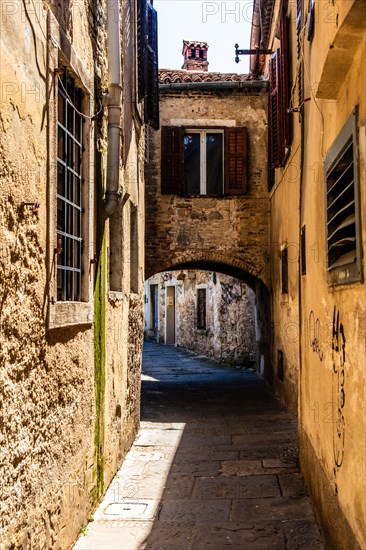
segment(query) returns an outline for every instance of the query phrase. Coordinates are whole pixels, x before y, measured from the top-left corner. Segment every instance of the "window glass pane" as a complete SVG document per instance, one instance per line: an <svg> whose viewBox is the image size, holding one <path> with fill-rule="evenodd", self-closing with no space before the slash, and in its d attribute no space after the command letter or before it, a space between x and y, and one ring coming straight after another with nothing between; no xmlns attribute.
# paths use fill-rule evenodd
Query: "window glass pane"
<svg viewBox="0 0 366 550"><path fill-rule="evenodd" d="M60 231L65 231L65 225L66 227L65 218L65 203L62 199L58 198L57 199L57 229Z"/></svg>
<svg viewBox="0 0 366 550"><path fill-rule="evenodd" d="M66 161L68 165L69 166L73 168L74 168L74 157L73 139L70 137L68 137L67 142L67 157Z"/></svg>
<svg viewBox="0 0 366 550"><path fill-rule="evenodd" d="M74 122L74 110L70 103L68 101L67 104L67 128L71 134L74 134L75 133ZM69 96L71 92L71 91L69 88L68 90Z"/></svg>
<svg viewBox="0 0 366 550"><path fill-rule="evenodd" d="M206 133L206 171L207 193L209 195L223 195L223 133Z"/></svg>
<svg viewBox="0 0 366 550"><path fill-rule="evenodd" d="M78 269L82 268L81 267L80 258L80 251L81 253L80 246L80 242L78 241L74 241L74 267Z"/></svg>
<svg viewBox="0 0 366 550"><path fill-rule="evenodd" d="M200 194L200 133L185 133L184 138L184 189L187 194L196 195Z"/></svg>
<svg viewBox="0 0 366 550"><path fill-rule="evenodd" d="M81 134L82 122L81 117L76 114L75 115L75 137L77 141L81 142Z"/></svg>
<svg viewBox="0 0 366 550"><path fill-rule="evenodd" d="M58 158L64 160L65 154L65 132L60 128L62 127L58 127Z"/></svg>
<svg viewBox="0 0 366 550"><path fill-rule="evenodd" d="M74 179L73 173L69 170L67 170L67 189L66 198L70 201L72 202L73 200L73 177Z"/></svg>
<svg viewBox="0 0 366 550"><path fill-rule="evenodd" d="M68 270L66 272L66 300L71 301L73 300L73 272Z"/></svg>
<svg viewBox="0 0 366 550"><path fill-rule="evenodd" d="M81 206L81 197L80 193L81 189L81 185L80 178L76 176L75 175L74 182L75 187L74 192L74 203L79 206Z"/></svg>
<svg viewBox="0 0 366 550"><path fill-rule="evenodd" d="M64 252L65 250L65 246L66 238L58 233L57 236L57 246L60 251L57 256L57 265L60 266L64 266L64 262L65 256Z"/></svg>
<svg viewBox="0 0 366 550"><path fill-rule="evenodd" d="M58 95L58 120L61 124L65 125L65 100L63 96L62 96L60 92Z"/></svg>
<svg viewBox="0 0 366 550"><path fill-rule="evenodd" d="M59 301L63 300L63 299L64 277L65 273L63 270L59 269L57 271L57 300Z"/></svg>
<svg viewBox="0 0 366 550"><path fill-rule="evenodd" d="M74 275L74 300L76 301L80 301L81 296L80 295L80 272L75 272Z"/></svg>
<svg viewBox="0 0 366 550"><path fill-rule="evenodd" d="M81 213L79 209L75 208L74 209L74 234L76 237L80 237L80 219Z"/></svg>
<svg viewBox="0 0 366 550"><path fill-rule="evenodd" d="M63 165L58 162L57 165L57 194L63 196L65 196L65 169Z"/></svg>
<svg viewBox="0 0 366 550"><path fill-rule="evenodd" d="M77 173L80 174L81 168L81 147L76 144L75 143L74 160L74 168Z"/></svg>
<svg viewBox="0 0 366 550"><path fill-rule="evenodd" d="M73 267L73 240L69 238L66 238L66 266L69 267Z"/></svg>

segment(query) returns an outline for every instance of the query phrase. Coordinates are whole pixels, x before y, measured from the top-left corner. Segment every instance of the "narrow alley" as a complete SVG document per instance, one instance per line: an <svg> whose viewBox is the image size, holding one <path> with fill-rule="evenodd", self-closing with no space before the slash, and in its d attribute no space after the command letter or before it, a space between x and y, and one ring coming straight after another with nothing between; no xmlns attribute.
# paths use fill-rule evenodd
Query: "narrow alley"
<svg viewBox="0 0 366 550"><path fill-rule="evenodd" d="M319 549L323 547L309 499L304 488L297 461L297 418L284 410L272 396L263 380L252 370L223 367L209 360L172 347L144 342L141 429L132 447L89 525L73 550L193 549L210 548L216 550L227 548L258 550L267 549Z"/></svg>

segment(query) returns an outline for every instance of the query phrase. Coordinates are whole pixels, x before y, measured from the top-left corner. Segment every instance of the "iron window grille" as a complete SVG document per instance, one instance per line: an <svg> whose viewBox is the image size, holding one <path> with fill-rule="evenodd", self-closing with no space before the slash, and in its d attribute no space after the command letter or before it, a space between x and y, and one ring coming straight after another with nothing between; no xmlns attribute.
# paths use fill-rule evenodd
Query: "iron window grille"
<svg viewBox="0 0 366 550"><path fill-rule="evenodd" d="M324 168L325 172L326 237L327 263L327 284L332 285L360 281L362 277L359 202L359 185L357 139L357 107L351 114L326 156Z"/></svg>
<svg viewBox="0 0 366 550"><path fill-rule="evenodd" d="M76 86L75 79L64 69L58 87L57 153L57 247L60 252L57 256L57 301L81 301L82 251L83 244L82 233L82 184L83 120L81 115L83 95L81 90Z"/></svg>

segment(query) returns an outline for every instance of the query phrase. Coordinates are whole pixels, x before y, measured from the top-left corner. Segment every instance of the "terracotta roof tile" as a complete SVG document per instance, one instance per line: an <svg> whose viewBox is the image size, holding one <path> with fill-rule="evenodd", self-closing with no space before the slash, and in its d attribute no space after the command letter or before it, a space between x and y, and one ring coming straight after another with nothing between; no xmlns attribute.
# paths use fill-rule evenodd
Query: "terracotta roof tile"
<svg viewBox="0 0 366 550"><path fill-rule="evenodd" d="M248 80L248 75L235 73L225 73L201 71L184 70L184 69L179 70L163 69L159 69L159 83L162 84L178 83L197 82L207 82L244 81Z"/></svg>

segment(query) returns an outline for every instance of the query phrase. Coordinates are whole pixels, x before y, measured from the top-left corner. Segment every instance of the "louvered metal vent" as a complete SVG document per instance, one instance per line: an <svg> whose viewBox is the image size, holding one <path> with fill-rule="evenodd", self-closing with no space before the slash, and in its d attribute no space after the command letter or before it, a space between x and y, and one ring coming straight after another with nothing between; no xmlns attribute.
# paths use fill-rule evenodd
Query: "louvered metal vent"
<svg viewBox="0 0 366 550"><path fill-rule="evenodd" d="M356 136L356 114L354 111L328 153L325 164L326 198L326 225L328 281L332 284L353 281L359 279L361 274L360 265L358 205L358 174Z"/></svg>
<svg viewBox="0 0 366 550"><path fill-rule="evenodd" d="M328 174L327 179L327 240L329 259L328 268L337 267L355 261L356 257L356 242L355 209L354 170L353 157L353 143L350 139L346 145L344 153Z"/></svg>

